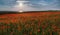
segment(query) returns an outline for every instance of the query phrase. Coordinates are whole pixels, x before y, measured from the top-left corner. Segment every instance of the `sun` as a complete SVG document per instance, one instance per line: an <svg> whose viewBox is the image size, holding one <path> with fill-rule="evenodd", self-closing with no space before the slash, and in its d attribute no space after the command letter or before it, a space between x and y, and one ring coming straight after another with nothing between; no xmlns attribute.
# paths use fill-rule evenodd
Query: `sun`
<svg viewBox="0 0 60 35"><path fill-rule="evenodd" d="M23 10L22 10L24 5L21 1L19 4L20 10L19 12L23 12Z"/></svg>
<svg viewBox="0 0 60 35"><path fill-rule="evenodd" d="M23 3L22 2L18 4L20 5L18 6L23 7Z"/></svg>
<svg viewBox="0 0 60 35"><path fill-rule="evenodd" d="M18 2L18 6L20 10L19 11L19 12L23 12L24 3L21 1L16 1Z"/></svg>
<svg viewBox="0 0 60 35"><path fill-rule="evenodd" d="M19 10L17 11L22 12L23 12L25 7L25 4L23 4L30 1L21 1L19 0L15 2L17 3L16 8L17 6Z"/></svg>

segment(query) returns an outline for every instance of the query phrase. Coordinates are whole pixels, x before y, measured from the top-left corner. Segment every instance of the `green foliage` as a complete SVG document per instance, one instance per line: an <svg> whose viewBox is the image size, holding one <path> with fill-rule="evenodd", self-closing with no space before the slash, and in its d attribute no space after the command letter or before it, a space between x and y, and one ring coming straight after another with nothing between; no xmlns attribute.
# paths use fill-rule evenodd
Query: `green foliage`
<svg viewBox="0 0 60 35"><path fill-rule="evenodd" d="M53 25L56 26L58 29L60 29L60 18L56 18L54 19L54 18L56 15L49 16L48 18L45 18L41 23L39 20L42 20L37 18L32 21L31 20L30 18L24 22L22 20L19 20L18 23L12 23L12 22L9 22L9 24L3 22L0 22L0 35L51 35L52 34L52 35L59 35L59 33L58 33L57 29L53 27ZM1 21L2 19L0 19ZM40 24L40 26L38 24ZM20 30L19 28L21 28ZM57 30L55 31L55 29ZM50 18L52 18L50 19ZM32 17L31 17L32 18ZM52 19L52 20L51 20ZM19 30L18 29L19 29ZM54 30L54 31L53 30Z"/></svg>

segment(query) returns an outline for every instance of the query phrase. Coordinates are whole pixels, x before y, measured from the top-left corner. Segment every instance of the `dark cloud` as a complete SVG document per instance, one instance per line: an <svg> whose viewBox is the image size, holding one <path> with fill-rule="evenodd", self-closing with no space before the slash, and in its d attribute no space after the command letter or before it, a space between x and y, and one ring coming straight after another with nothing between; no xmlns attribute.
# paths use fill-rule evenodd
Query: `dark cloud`
<svg viewBox="0 0 60 35"><path fill-rule="evenodd" d="M0 5L14 5L15 4L17 0L0 0Z"/></svg>

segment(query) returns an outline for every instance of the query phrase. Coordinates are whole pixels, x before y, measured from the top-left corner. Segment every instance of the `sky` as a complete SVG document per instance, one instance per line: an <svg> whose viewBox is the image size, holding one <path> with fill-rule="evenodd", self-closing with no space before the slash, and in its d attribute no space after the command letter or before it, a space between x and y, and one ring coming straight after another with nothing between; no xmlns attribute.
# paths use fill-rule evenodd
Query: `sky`
<svg viewBox="0 0 60 35"><path fill-rule="evenodd" d="M50 10L60 10L60 0L0 0L0 11L37 11Z"/></svg>

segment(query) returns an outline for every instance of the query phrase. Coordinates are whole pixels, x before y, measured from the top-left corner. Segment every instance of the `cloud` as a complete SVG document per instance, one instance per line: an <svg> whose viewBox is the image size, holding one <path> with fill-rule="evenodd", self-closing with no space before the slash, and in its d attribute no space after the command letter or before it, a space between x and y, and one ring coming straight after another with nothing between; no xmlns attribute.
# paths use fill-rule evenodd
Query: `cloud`
<svg viewBox="0 0 60 35"><path fill-rule="evenodd" d="M0 0L0 5L6 5L4 6L13 5L16 3L16 0Z"/></svg>
<svg viewBox="0 0 60 35"><path fill-rule="evenodd" d="M30 2L23 2L24 4L24 8L23 6L22 10L27 11L35 11L48 10L60 10L58 6L59 5L57 0L46 1L42 0L35 0L31 1L33 0L27 0ZM19 7L18 8L19 10Z"/></svg>
<svg viewBox="0 0 60 35"><path fill-rule="evenodd" d="M1 10L4 11L2 10L7 11L21 11L19 10L28 11L35 11L48 10L60 10L60 6L59 2L60 4L59 0L1 0L5 3L2 5L1 4L0 2L0 12ZM17 4L19 3L23 3L23 7L22 8ZM5 5L7 6L2 6L4 5ZM16 2L19 1L21 2ZM11 6L10 7L10 5L11 5Z"/></svg>

